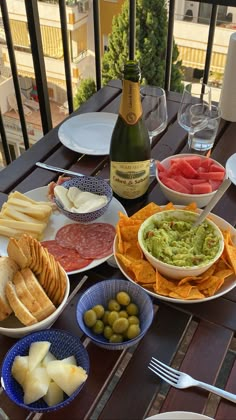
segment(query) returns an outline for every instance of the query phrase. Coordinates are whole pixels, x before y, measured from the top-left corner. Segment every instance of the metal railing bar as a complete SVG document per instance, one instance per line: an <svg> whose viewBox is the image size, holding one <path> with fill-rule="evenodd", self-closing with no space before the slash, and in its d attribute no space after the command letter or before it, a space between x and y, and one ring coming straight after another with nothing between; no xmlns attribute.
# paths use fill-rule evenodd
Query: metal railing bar
<svg viewBox="0 0 236 420"><path fill-rule="evenodd" d="M2 145L3 147L4 155L6 162L7 165L11 163L12 159L11 158L10 152L7 140L6 133L4 128L4 124L3 122L1 110L0 111L0 132Z"/></svg>
<svg viewBox="0 0 236 420"><path fill-rule="evenodd" d="M93 0L93 5L94 25L94 36L95 56L95 62L96 78L96 82L97 90L101 89L101 63L100 42L100 19L99 4L99 0Z"/></svg>
<svg viewBox="0 0 236 420"><path fill-rule="evenodd" d="M73 102L72 81L71 74L70 55L68 41L67 20L66 9L65 0L59 0L59 6L61 25L62 41L63 45L64 59L65 74L66 78L67 93L68 105L69 113L72 113L74 109L73 108Z"/></svg>
<svg viewBox="0 0 236 420"><path fill-rule="evenodd" d="M170 0L169 5L168 29L167 38L166 62L165 73L164 88L167 92L168 91L170 90L171 76L172 60L173 46L173 42L174 22L175 4L175 0Z"/></svg>
<svg viewBox="0 0 236 420"><path fill-rule="evenodd" d="M136 47L136 0L130 0L129 5L129 58L130 60L134 60Z"/></svg>
<svg viewBox="0 0 236 420"><path fill-rule="evenodd" d="M213 4L212 8L210 22L209 30L207 47L206 51L205 68L204 66L203 83L207 84L209 76L211 59L213 47L214 37L216 25L217 18L218 6Z"/></svg>
<svg viewBox="0 0 236 420"><path fill-rule="evenodd" d="M24 113L22 101L21 96L21 92L18 77L18 73L15 55L13 42L12 37L8 11L7 7L6 0L1 0L1 10L4 28L6 37L6 41L8 49L9 58L10 62L16 98L18 110L20 118L21 126L24 142L25 148L28 149L29 147L29 142L27 128ZM7 162L7 156L5 156L6 160Z"/></svg>
<svg viewBox="0 0 236 420"><path fill-rule="evenodd" d="M43 133L45 134L52 129L52 122L49 98L47 87L47 83L45 66L40 28L39 14L38 9L37 0L25 0L25 5L27 17L28 27L30 37L32 54L33 61L37 88L39 101L40 105L40 111L42 123Z"/></svg>

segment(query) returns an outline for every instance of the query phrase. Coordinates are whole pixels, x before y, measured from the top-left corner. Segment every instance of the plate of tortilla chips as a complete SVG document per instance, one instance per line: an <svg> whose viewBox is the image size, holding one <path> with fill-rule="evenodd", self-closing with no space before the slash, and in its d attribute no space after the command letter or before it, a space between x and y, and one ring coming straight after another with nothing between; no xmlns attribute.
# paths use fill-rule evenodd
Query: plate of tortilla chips
<svg viewBox="0 0 236 420"><path fill-rule="evenodd" d="M161 211L175 209L179 208L200 213L202 210L198 209L195 203L185 206L174 205L170 202L165 206L159 206L152 202L134 214L130 217L119 212L119 221L116 227L116 235L114 243L114 255L118 266L126 278L142 287L151 295L164 301L183 303L196 303L203 302L214 299L225 294L231 290L236 286L236 231L233 226L220 217L210 213L208 217L221 229L224 239L224 251L218 260L205 272L199 276L190 276L177 280L166 278L157 271L145 258L138 244L138 231L143 221L153 214Z"/></svg>

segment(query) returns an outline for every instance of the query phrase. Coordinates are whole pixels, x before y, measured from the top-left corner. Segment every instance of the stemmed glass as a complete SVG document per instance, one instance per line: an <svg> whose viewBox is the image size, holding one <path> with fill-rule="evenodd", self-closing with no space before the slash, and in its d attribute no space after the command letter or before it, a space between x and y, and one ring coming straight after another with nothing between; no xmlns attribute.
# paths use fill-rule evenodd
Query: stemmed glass
<svg viewBox="0 0 236 420"><path fill-rule="evenodd" d="M166 128L168 119L167 111L166 98L165 92L162 88L147 85L140 88L140 92L142 100L143 114L143 118L149 133L150 142L152 142L154 136L162 132Z"/></svg>
<svg viewBox="0 0 236 420"><path fill-rule="evenodd" d="M211 88L205 84L201 83L189 83L184 87L184 91L182 97L181 103L178 112L178 122L188 133L188 144L191 149L192 144L192 140L194 136L194 133L203 129L207 123L206 111L211 109Z"/></svg>

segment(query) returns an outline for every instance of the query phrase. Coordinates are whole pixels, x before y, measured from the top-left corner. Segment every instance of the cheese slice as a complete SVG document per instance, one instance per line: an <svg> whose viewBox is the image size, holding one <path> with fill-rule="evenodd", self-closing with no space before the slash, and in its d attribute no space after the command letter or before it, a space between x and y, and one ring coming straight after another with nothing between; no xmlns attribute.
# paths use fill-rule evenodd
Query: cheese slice
<svg viewBox="0 0 236 420"><path fill-rule="evenodd" d="M65 210L70 210L73 205L73 204L68 197L67 192L68 194L68 190L64 187L60 185L57 185L54 189L54 193L55 197L59 200Z"/></svg>
<svg viewBox="0 0 236 420"><path fill-rule="evenodd" d="M71 187L67 189L62 186L56 186L54 190L56 196L60 201L65 209L70 211L74 213L85 213L93 211L101 208L106 205L108 200L105 195L100 195L85 191L81 191L78 187Z"/></svg>

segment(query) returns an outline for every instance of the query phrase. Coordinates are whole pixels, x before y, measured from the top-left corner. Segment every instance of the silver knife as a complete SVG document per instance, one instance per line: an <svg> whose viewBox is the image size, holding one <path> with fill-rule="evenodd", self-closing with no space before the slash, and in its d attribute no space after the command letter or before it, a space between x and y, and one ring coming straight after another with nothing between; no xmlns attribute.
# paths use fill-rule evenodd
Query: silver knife
<svg viewBox="0 0 236 420"><path fill-rule="evenodd" d="M61 168L50 165L40 162L36 162L36 166L37 166L44 169L50 170L56 172L62 173L70 175L79 176L83 176L85 175L77 172L75 172Z"/></svg>

